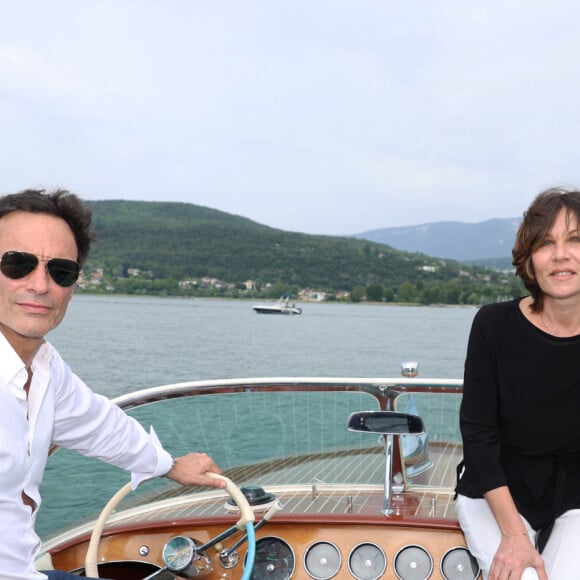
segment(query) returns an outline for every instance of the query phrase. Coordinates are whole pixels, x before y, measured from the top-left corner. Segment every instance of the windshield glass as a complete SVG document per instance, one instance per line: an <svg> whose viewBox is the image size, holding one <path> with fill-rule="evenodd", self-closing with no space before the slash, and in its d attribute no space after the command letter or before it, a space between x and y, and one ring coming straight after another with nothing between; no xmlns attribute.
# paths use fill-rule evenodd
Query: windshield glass
<svg viewBox="0 0 580 580"><path fill-rule="evenodd" d="M182 397L149 404L129 411L147 430L152 424L165 448L173 455L179 456L192 451L207 452L236 484L277 485L299 483L365 483L383 485L383 447L377 435L348 432L346 428L348 415L356 411L379 410L376 397L361 392L263 391ZM42 538L100 511L112 495L129 480L129 474L95 459L81 457L78 453L61 449L49 460L42 488L43 503L38 516L37 529ZM138 501L139 492L149 494L158 488L176 484L160 477L155 481L146 482L131 498L131 502ZM369 455L373 457L370 463L374 469L369 469ZM337 456L345 459L338 462Z"/></svg>
<svg viewBox="0 0 580 580"><path fill-rule="evenodd" d="M304 387L300 390L260 388L254 385L240 392L189 395L165 399L127 411L148 430L153 425L165 448L176 457L194 451L206 452L216 461L226 475L239 486L340 485L384 485L385 463L385 440L383 435L347 431L348 416L354 412L379 410L383 392L377 389L377 396L347 386L328 390ZM424 435L406 435L396 439L403 457L405 482L408 488L439 488L452 492L456 465L461 459L462 452L458 421L461 391L434 387L429 389L409 389L395 394L394 410L421 416L425 425ZM49 461L42 489L43 501L38 518L37 528L42 538L98 514L112 495L129 480L129 475L122 470L67 450L59 450ZM147 499L205 492L210 488L183 488L163 477L143 484L123 502L124 507L135 505Z"/></svg>

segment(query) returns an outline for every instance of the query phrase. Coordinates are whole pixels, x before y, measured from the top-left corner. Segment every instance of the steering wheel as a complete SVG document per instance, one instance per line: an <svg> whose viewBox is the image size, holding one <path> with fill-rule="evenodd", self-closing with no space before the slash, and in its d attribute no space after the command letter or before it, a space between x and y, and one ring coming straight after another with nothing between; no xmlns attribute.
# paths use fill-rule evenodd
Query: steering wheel
<svg viewBox="0 0 580 580"><path fill-rule="evenodd" d="M85 559L85 572L87 576L99 578L97 562L98 549L105 524L109 516L123 499L131 492L131 483L129 482L119 489L111 498L101 512L95 524L89 543ZM240 510L241 517L235 525L239 530L243 530L247 524L252 524L255 520L255 515L246 498L241 491L231 480L224 476L211 472L207 472L206 475L216 479L222 479L226 484L226 490Z"/></svg>

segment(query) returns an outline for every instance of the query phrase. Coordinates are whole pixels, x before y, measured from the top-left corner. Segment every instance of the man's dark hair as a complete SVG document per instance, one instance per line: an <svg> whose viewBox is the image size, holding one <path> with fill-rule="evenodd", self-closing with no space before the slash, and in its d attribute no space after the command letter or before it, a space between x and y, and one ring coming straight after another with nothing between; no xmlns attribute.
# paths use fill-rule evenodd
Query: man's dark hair
<svg viewBox="0 0 580 580"><path fill-rule="evenodd" d="M537 282L532 261L532 254L540 248L547 237L560 211L564 208L566 215L566 224L573 217L580 226L580 191L562 188L550 188L540 193L534 200L526 212L518 230L512 254L513 258L512 264L516 267L516 273L521 279L530 293L533 300L531 306L533 312L541 312L543 308L544 296L542 291Z"/></svg>
<svg viewBox="0 0 580 580"><path fill-rule="evenodd" d="M0 197L0 219L13 212L18 211L51 215L63 219L70 227L75 238L78 253L77 258L78 263L82 267L88 255L91 243L95 238L94 233L90 230L92 215L91 209L87 208L78 196L64 189L58 189L51 191L27 189L14 194L10 194Z"/></svg>

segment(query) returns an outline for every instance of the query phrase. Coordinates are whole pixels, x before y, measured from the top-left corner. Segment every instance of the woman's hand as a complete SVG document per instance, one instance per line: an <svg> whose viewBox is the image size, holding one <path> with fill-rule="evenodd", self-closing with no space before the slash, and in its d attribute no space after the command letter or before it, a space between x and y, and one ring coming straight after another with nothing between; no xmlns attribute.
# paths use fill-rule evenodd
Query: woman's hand
<svg viewBox="0 0 580 580"><path fill-rule="evenodd" d="M203 453L191 453L175 459L173 467L165 476L185 486L197 485L202 486L209 486L219 488L225 488L225 482L220 479L214 479L206 476L206 472L211 472L221 474L221 470L207 454Z"/></svg>
<svg viewBox="0 0 580 580"><path fill-rule="evenodd" d="M548 580L543 559L535 548L525 527L522 518L518 512L507 485L493 489L483 495L485 497L502 533L501 540L491 565L488 580L522 580L523 571L529 568L536 570L537 576L530 572L525 575L525 580Z"/></svg>
<svg viewBox="0 0 580 580"><path fill-rule="evenodd" d="M520 580L525 569L528 568L534 568L537 572L539 580L548 580L543 559L532 543L527 533L503 536L501 542L493 560L490 570L488 580Z"/></svg>

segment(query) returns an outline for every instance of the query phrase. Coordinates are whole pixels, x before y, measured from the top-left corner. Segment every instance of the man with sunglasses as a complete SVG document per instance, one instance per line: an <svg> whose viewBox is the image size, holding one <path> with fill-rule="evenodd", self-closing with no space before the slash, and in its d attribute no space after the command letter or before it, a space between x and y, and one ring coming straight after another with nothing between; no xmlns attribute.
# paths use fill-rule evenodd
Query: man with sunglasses
<svg viewBox="0 0 580 580"><path fill-rule="evenodd" d="M54 444L80 451L87 456L97 456L116 466L130 471L134 488L145 479L165 475L184 485L224 486L223 482L205 476L208 471L221 473L212 459L203 453L192 453L174 460L162 447L153 430L148 434L141 426L103 396L95 394L75 375L44 337L63 320L93 236L90 230L91 213L77 196L62 190L47 193L41 190L28 190L0 198L0 580L64 580L78 577L64 572L37 572L33 565L40 541L34 530L36 514L41 501L39 490L50 446Z"/></svg>

